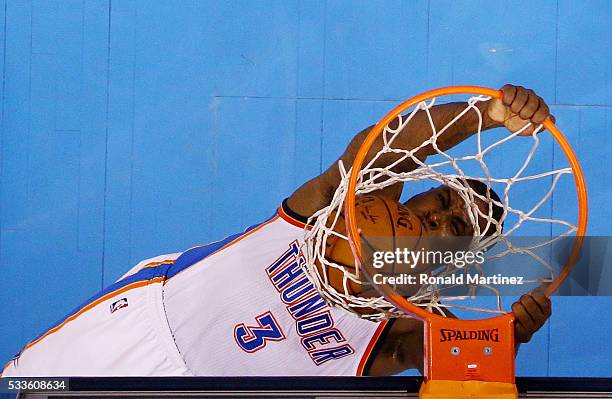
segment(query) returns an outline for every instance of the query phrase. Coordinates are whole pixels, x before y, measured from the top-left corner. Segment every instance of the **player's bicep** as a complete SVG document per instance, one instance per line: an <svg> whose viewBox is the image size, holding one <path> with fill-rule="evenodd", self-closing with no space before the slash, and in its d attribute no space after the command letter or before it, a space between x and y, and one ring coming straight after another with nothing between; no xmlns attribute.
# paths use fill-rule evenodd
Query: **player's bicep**
<svg viewBox="0 0 612 399"><path fill-rule="evenodd" d="M340 158L331 165L320 175L307 182L297 189L287 200L287 204L292 211L307 218L330 203L334 193L339 185L341 176L339 164L341 160L345 170L349 170L361 145L371 128L371 127L365 129L355 136L351 141ZM403 184L399 183L374 193L377 195L398 200L401 194Z"/></svg>
<svg viewBox="0 0 612 399"><path fill-rule="evenodd" d="M339 161L343 162L345 169L349 169L352 163L360 141L365 131L363 131L354 138L348 146L342 156L320 175L307 182L297 189L287 200L287 204L292 211L302 216L307 218L330 203L334 193L338 186L341 178L339 167Z"/></svg>
<svg viewBox="0 0 612 399"><path fill-rule="evenodd" d="M300 186L287 200L287 206L295 213L306 218L310 216L320 209L328 205L337 186L337 183L334 187L333 179L329 170Z"/></svg>

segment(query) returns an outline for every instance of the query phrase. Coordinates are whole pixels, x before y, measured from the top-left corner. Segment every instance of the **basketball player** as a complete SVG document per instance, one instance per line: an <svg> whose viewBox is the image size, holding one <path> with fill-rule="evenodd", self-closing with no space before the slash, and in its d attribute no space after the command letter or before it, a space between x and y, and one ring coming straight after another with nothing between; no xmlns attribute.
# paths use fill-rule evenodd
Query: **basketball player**
<svg viewBox="0 0 612 399"><path fill-rule="evenodd" d="M287 199L270 219L218 242L142 261L116 282L74 310L57 324L29 343L5 367L1 376L116 376L379 375L387 375L411 368L421 368L423 357L423 324L413 319L394 319L376 323L327 304L311 282L304 266L305 261L300 249L308 216L327 205L341 178L335 164L320 176L304 184ZM453 190L443 186L415 196L404 205L398 203L402 187L398 184L373 194L411 213L424 236L473 235L462 200ZM503 87L504 98L477 104L484 117L484 129L503 125L514 132L529 122L539 124L549 116L548 106L534 92L521 87L508 85ZM551 314L550 300L539 294L527 294L512 306L516 319L516 341L526 343ZM405 148L414 148L432 134L424 114L418 113L411 124L398 136L396 143ZM477 128L477 117L468 113L437 141L441 149L450 148L474 133ZM437 126L452 120L465 106L462 102L432 107L431 113ZM357 150L367 133L367 128L354 138L340 159L350 166ZM408 171L418 167L411 160L396 166L397 171ZM416 154L423 159L434 152L430 147ZM388 154L379 161L388 165L393 159Z"/></svg>

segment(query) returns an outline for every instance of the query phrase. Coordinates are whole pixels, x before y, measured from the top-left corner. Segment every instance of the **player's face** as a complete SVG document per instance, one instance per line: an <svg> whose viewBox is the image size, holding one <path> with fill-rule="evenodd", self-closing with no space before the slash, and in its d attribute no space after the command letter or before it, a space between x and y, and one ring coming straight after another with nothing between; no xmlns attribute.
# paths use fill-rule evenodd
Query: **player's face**
<svg viewBox="0 0 612 399"><path fill-rule="evenodd" d="M455 190L450 189L448 186L443 185L417 195L408 200L405 204L408 208L418 216L422 223L423 229L423 234L432 237L450 237L471 236L475 233L464 201Z"/></svg>

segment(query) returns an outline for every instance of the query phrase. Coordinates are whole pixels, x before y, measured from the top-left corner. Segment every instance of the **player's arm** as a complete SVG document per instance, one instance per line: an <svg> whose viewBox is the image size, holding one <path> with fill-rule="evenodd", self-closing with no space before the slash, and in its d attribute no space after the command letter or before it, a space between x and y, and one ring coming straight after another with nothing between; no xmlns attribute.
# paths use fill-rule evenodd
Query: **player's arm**
<svg viewBox="0 0 612 399"><path fill-rule="evenodd" d="M416 369L423 373L424 357L423 358L424 344L423 324L420 320L408 318L399 318L394 320L391 328L380 343L377 352L374 353L374 358L369 364L369 368L365 370L365 374L371 376L385 376L394 375L409 369Z"/></svg>
<svg viewBox="0 0 612 399"><path fill-rule="evenodd" d="M422 375L424 363L424 325L422 321L412 318L398 318L391 321L393 324L380 343L378 351L374 355L374 359L370 362L369 367L365 372L371 376L382 376L393 375L409 369L417 369ZM446 317L456 317L447 309L440 309ZM435 314L442 315L440 311L434 309Z"/></svg>
<svg viewBox="0 0 612 399"><path fill-rule="evenodd" d="M502 89L504 94L503 99L476 103L483 118L483 130L505 125L510 131L516 131L530 121L539 125L549 114L548 107L541 98L532 91L519 86L506 85ZM336 162L319 176L304 184L289 197L288 206L295 212L303 216L308 217L318 210L328 205L340 181L340 173ZM419 110L394 141L397 146L408 150L416 148L423 142L431 137L432 131L426 112ZM479 121L477 112L467 112L442 135L437 140L438 147L443 151L453 147L475 133L478 129ZM462 102L445 104L432 107L430 111L435 126L444 126L464 110L467 104ZM360 147L371 128L370 127L355 135L340 158L347 169L351 166ZM402 184L398 183L376 194L398 199L402 190ZM400 154L386 153L377 160L376 166L383 167L392 163L399 158ZM418 165L409 158L393 168L397 172L406 172L416 169ZM382 149L383 142L380 136L368 153L365 162L366 164ZM423 160L436 151L430 146L426 146L415 154L418 159Z"/></svg>

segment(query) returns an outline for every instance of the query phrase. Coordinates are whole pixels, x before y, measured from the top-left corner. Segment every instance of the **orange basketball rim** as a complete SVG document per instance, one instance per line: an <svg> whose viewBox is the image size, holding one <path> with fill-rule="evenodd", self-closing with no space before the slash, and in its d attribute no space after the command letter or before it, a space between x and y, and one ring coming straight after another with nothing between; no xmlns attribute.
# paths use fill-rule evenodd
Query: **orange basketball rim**
<svg viewBox="0 0 612 399"><path fill-rule="evenodd" d="M425 322L424 376L426 381L421 388L420 398L472 398L479 397L514 398L518 397L514 381L514 317L511 312L496 317L478 320L463 320L448 318L434 314L412 303L386 285L377 285L392 305ZM368 152L387 125L401 113L422 102L436 97L457 94L472 94L502 99L502 91L478 86L449 86L425 92L401 103L378 122L370 131L356 155L350 174L344 208L347 233L356 261L363 269L361 239L356 222L355 195L360 172ZM574 176L578 201L578 220L575 239L569 256L559 275L546 287L545 293L548 297L554 293L568 276L579 255L587 228L588 206L586 186L582 171L571 145L549 117L543 123L544 128L551 133L568 160ZM458 344L450 338L458 335L467 337ZM476 336L483 339L470 340L468 336Z"/></svg>

